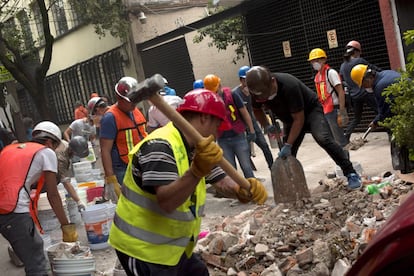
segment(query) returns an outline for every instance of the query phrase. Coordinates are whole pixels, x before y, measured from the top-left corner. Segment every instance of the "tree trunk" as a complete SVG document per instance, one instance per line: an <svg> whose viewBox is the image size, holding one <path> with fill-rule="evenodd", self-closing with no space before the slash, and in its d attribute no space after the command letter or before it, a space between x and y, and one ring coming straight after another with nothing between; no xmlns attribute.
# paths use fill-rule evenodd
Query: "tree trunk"
<svg viewBox="0 0 414 276"><path fill-rule="evenodd" d="M21 111L17 100L16 84L14 81L10 81L6 83L5 84L7 91L8 96L7 94L6 100L10 104L10 108L14 127L14 133L16 137L19 142L23 142L27 141L26 134L22 119Z"/></svg>
<svg viewBox="0 0 414 276"><path fill-rule="evenodd" d="M53 110L51 106L50 107L50 102L45 93L43 84L38 84L37 87L33 87L33 89L29 92L32 96L37 109L42 120L48 120L52 121L53 120L55 116L53 116Z"/></svg>

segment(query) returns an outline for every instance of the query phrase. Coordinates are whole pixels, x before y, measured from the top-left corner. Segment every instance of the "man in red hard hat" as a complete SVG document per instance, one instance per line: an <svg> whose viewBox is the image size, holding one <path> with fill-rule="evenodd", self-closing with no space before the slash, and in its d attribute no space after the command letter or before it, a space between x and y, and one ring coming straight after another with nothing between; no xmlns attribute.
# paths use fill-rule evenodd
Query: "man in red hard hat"
<svg viewBox="0 0 414 276"><path fill-rule="evenodd" d="M354 118L348 125L345 131L345 136L348 143L351 135L355 128L360 122L362 118L363 107L366 103L377 115L377 107L375 97L371 91L360 87L355 84L352 79L350 74L353 67L358 64L363 64L368 65L368 61L361 57L362 50L361 45L358 41L353 40L347 43L344 55L344 60L340 68L340 75L344 83L346 91L351 99L352 107L354 114ZM378 71L381 71L377 66L369 65L373 68Z"/></svg>
<svg viewBox="0 0 414 276"><path fill-rule="evenodd" d="M263 205L268 195L262 183L253 177L248 179L251 185L250 191L243 189L215 165L222 159L223 151L214 141L219 127L225 121L225 107L223 101L217 94L205 89L197 89L185 94L183 103L176 109L204 138L197 143L190 139L170 122L166 125L153 131L130 152L131 157L125 177L123 188L109 236L109 242L115 249L121 264L128 275L159 275L163 276L176 275L209 275L206 265L192 253L200 232L200 226L206 199L206 182L213 184L222 194L239 199L243 202L252 201ZM250 192L252 196L245 196Z"/></svg>

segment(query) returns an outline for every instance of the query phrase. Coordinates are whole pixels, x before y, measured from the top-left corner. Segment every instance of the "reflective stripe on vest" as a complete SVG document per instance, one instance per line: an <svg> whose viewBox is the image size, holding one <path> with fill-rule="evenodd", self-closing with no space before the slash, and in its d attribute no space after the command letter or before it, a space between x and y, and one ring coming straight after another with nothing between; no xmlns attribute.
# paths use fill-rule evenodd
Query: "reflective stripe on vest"
<svg viewBox="0 0 414 276"><path fill-rule="evenodd" d="M171 219L183 221L193 221L194 217L193 213L189 210L186 212L179 212L175 210L171 213L167 213L162 209L160 207L158 203L140 194L138 194L133 191L126 186L122 186L122 195L130 201L137 205L138 205L146 209L152 210L154 212L160 215L167 217ZM198 212L198 216L203 215L204 211L204 205L199 208Z"/></svg>
<svg viewBox="0 0 414 276"><path fill-rule="evenodd" d="M145 131L145 125L146 121L144 117L140 111L136 107L132 112L134 120L130 117L130 113L126 113L120 110L117 105L112 105L107 112L111 112L114 116L116 124L117 130L117 134L115 144L118 150L121 159L124 163L128 164L128 154L134 147L137 144L147 135Z"/></svg>
<svg viewBox="0 0 414 276"><path fill-rule="evenodd" d="M111 227L109 239L109 243L116 249L134 258L153 263L172 266L178 263L183 253L190 257L193 250L199 234L206 194L206 188L204 178L198 183L193 194L181 205L171 213L167 213L158 206L156 196L143 190L136 184L132 175L131 161L127 169L121 196L118 202L114 222ZM164 139L170 142L177 165L178 173L181 177L189 168L189 162L185 146L179 131L170 122L165 126L154 131L136 146L130 153L130 160L144 142L151 139ZM195 209L195 216L191 209Z"/></svg>
<svg viewBox="0 0 414 276"><path fill-rule="evenodd" d="M314 79L315 85L317 92L318 98L323 107L324 114L332 112L334 109L334 105L332 95L328 90L327 82L328 80L327 71L329 70L329 66L325 64L321 71L316 74Z"/></svg>

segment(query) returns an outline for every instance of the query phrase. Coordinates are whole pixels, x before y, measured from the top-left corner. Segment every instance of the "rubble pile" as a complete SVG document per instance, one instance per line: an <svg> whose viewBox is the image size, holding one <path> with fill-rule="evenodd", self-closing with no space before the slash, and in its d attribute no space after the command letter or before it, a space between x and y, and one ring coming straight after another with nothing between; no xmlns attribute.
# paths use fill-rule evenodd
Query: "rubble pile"
<svg viewBox="0 0 414 276"><path fill-rule="evenodd" d="M219 224L211 225L207 235L199 240L196 251L211 269L211 275L263 275L267 276L280 275L344 275L349 268L366 246L376 232L399 205L413 188L411 184L398 179L395 180L378 194L370 195L363 189L356 191L347 191L345 181L339 178L322 180L320 186L313 190L310 198L291 204L280 204L269 206L258 206L233 217L226 217ZM369 184L376 181L366 180L364 184Z"/></svg>

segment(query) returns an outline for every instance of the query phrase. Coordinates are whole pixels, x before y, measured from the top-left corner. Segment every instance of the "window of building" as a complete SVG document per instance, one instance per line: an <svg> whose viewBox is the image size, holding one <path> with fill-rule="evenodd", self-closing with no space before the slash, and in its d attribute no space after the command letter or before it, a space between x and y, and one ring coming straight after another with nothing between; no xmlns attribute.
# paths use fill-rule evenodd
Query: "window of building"
<svg viewBox="0 0 414 276"><path fill-rule="evenodd" d="M56 36L59 36L65 34L68 30L68 26L64 7L64 3L63 0L56 0L53 5L52 8L52 13L56 32Z"/></svg>
<svg viewBox="0 0 414 276"><path fill-rule="evenodd" d="M34 3L32 6L32 10L35 23L37 32L37 36L36 41L38 42L38 46L43 46L45 43L44 29L43 28L42 19L38 5Z"/></svg>
<svg viewBox="0 0 414 276"><path fill-rule="evenodd" d="M82 24L84 20L82 19L81 15L77 13L73 3L71 1L70 3L70 10L71 24L71 28L74 28Z"/></svg>

